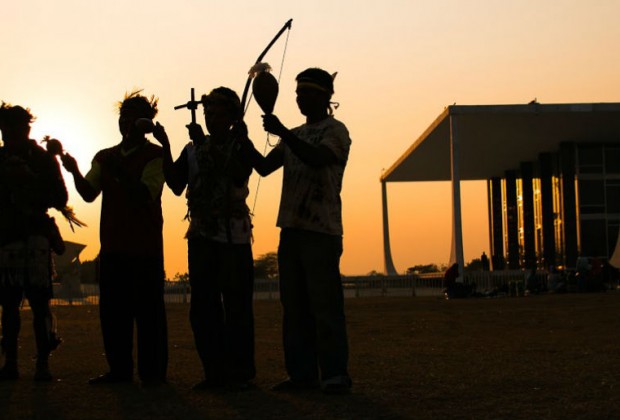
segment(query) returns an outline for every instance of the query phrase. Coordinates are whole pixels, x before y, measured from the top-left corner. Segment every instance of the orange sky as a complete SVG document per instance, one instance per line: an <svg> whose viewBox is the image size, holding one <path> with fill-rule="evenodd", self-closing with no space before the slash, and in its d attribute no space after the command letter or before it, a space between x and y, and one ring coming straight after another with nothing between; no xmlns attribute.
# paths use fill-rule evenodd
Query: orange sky
<svg viewBox="0 0 620 420"><path fill-rule="evenodd" d="M3 5L0 82L0 100L30 107L38 118L33 126L32 137L40 139L47 133L61 140L86 173L97 150L119 143L115 105L125 92L137 87L160 98L159 120L171 135L173 154L177 155L188 140L184 126L190 120L188 111L174 111L173 106L187 102L191 86L200 94L223 84L241 93L249 66L288 18L294 19L282 72L281 91L275 112L288 127L303 122L294 102L294 76L311 65L338 72L334 100L341 104L335 115L349 127L353 142L342 193L346 244L341 271L351 275L383 270L380 176L449 104L493 104L526 103L536 97L540 103L591 102L618 102L620 98L620 56L618 52L620 4L617 0L578 1L574 0L467 0L398 0L361 2L351 0L300 2L264 0L260 2L213 2L197 0L88 2L76 0L24 0ZM450 186L446 183L388 184L392 247L395 265L400 272L414 264L447 263L450 247ZM281 173L262 179L255 208L255 256L276 250L279 230L275 226L280 191ZM486 199L482 183L463 183L465 260L478 257L488 246ZM185 199L164 191L166 269L169 276L186 271L185 216ZM97 254L100 201L87 205L78 197L67 175L71 203L89 226L74 233L60 220L64 239L88 244L82 258L91 259ZM265 142L258 106L252 104L246 118L251 136L261 151ZM284 46L282 39L265 58L279 75ZM252 177L249 203L252 208L258 179Z"/></svg>

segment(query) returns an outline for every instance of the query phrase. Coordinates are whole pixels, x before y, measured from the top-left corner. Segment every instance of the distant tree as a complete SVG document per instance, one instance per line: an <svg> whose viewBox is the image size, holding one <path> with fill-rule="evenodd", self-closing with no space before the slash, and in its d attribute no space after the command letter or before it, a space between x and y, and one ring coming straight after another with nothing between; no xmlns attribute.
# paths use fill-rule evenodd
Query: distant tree
<svg viewBox="0 0 620 420"><path fill-rule="evenodd" d="M269 279L273 279L278 277L278 261L276 252L270 252L260 256L254 260L254 272L255 278Z"/></svg>
<svg viewBox="0 0 620 420"><path fill-rule="evenodd" d="M386 274L376 271L377 270L373 270L371 271L366 275L369 276L383 276Z"/></svg>
<svg viewBox="0 0 620 420"><path fill-rule="evenodd" d="M86 284L94 284L98 283L98 277L99 255L95 259L91 260L84 261L80 263L80 279L81 283Z"/></svg>
<svg viewBox="0 0 620 420"><path fill-rule="evenodd" d="M174 276L172 280L172 281L181 282L188 282L189 280L189 276L188 272L182 273L177 272Z"/></svg>
<svg viewBox="0 0 620 420"><path fill-rule="evenodd" d="M433 273L440 272L442 271L438 265L436 264L427 264L425 265L416 265L408 268L406 272L408 274L416 274Z"/></svg>
<svg viewBox="0 0 620 420"><path fill-rule="evenodd" d="M480 258L475 258L465 265L465 270L472 271L479 271L483 269L483 267L482 262Z"/></svg>

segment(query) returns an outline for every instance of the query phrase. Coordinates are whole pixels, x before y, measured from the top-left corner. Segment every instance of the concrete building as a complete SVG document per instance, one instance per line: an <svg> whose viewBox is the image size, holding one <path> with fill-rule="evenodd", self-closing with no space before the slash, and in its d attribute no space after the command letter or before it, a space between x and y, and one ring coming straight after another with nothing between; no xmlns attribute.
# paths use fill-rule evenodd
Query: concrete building
<svg viewBox="0 0 620 420"><path fill-rule="evenodd" d="M450 181L452 185L453 233L451 262L464 266L463 252L460 180L482 180L487 182L488 201L479 205L488 211L492 268L496 270L555 266L574 267L579 256L609 259L614 251L620 228L620 103L541 104L534 101L526 105L450 105L381 177L382 191L385 271L389 274L395 274L389 239L387 188L388 182Z"/></svg>
<svg viewBox="0 0 620 420"><path fill-rule="evenodd" d="M63 255L59 255L53 254L54 266L54 270L56 274L54 281L56 283L54 296L64 298L73 298L81 296L81 266L80 255L86 245L68 241L64 241L66 249Z"/></svg>

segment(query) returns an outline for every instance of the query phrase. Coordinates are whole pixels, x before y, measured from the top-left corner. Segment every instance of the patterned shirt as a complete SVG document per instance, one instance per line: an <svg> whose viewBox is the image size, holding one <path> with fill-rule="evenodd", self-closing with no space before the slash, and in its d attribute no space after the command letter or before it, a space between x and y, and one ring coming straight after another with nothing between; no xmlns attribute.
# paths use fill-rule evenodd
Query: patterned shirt
<svg viewBox="0 0 620 420"><path fill-rule="evenodd" d="M187 193L190 224L186 237L206 237L218 242L238 244L250 244L252 239L252 226L246 201L249 191L247 177L242 184L236 185L232 178L227 174L226 167L233 163L237 163L238 158L232 149L233 145L231 141L220 145L211 142L209 135L206 142L197 148L191 141L184 150L188 166ZM248 168L248 174L252 170Z"/></svg>
<svg viewBox="0 0 620 420"><path fill-rule="evenodd" d="M303 141L315 146L322 145L327 147L333 152L337 159L337 163L319 167L311 166L304 163L282 142L276 147L283 148L284 155L282 192L277 224L280 228L294 228L335 235L343 235L341 200L340 196L344 172L348 157L351 141L348 130L344 124L331 116L319 122L310 124L304 124L292 130L293 134Z"/></svg>

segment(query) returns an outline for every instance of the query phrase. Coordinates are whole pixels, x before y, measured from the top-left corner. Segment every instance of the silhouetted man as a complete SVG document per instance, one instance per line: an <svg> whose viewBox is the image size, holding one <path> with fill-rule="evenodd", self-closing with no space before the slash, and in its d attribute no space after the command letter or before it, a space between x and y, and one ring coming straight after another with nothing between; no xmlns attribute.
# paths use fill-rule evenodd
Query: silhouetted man
<svg viewBox="0 0 620 420"><path fill-rule="evenodd" d="M164 182L162 166L162 148L146 140L145 133L152 128L152 120L157 113L157 99L143 97L139 91L128 94L120 104L119 129L123 139L119 145L99 151L94 157L90 171L83 177L74 158L68 155L63 156L63 165L73 175L76 189L85 201L92 202L101 192L102 200L100 235L101 242L100 263L100 320L109 372L89 380L91 384L130 382L133 376L133 361L132 352L134 319L137 327L137 344L138 374L144 386L166 383L167 357L167 327L163 294L164 282L161 195Z"/></svg>
<svg viewBox="0 0 620 420"><path fill-rule="evenodd" d="M48 364L49 353L60 343L53 330L53 319L49 304L52 295L51 272L51 244L58 244L62 242L54 221L46 214L49 208L63 209L67 202L67 192L57 161L33 140L29 139L30 125L34 119L30 111L19 106L11 106L3 102L0 108L0 127L4 147L0 147L0 303L2 307L2 350L5 355L5 365L0 371L0 380L15 380L19 376L17 360L20 323L19 308L24 296L28 299L32 311L37 353L35 380L48 381L52 379ZM61 253L65 249L55 249Z"/></svg>
<svg viewBox="0 0 620 420"><path fill-rule="evenodd" d="M485 271L489 271L490 269L490 263L488 258L485 252L483 252L480 259L481 259L482 270Z"/></svg>
<svg viewBox="0 0 620 420"><path fill-rule="evenodd" d="M264 177L283 166L283 186L277 223L281 230L278 252L281 303L283 308L283 337L286 368L289 378L273 387L276 392L316 387L320 384L322 390L327 393L344 393L349 391L352 383L348 373L348 343L345 318L343 293L339 265L343 247L342 237L343 233L340 191L351 142L346 126L333 117L330 101L334 92L332 75L321 69L311 68L298 74L296 91L299 110L306 118L306 123L291 130L287 129L274 114L263 115L265 130L280 137L281 141L265 158L248 142L244 142L244 149L257 172Z"/></svg>
<svg viewBox="0 0 620 420"><path fill-rule="evenodd" d="M191 287L190 320L196 347L203 366L204 379L192 388L198 390L209 389L226 385L241 389L248 388L255 376L253 298L252 225L246 199L249 193L247 182L253 168L238 156L233 126L242 116L242 107L237 94L229 88L218 87L202 98L206 126L209 134L205 136L200 126L194 123L188 126L192 141L186 145L177 160L173 162L168 139L159 123L153 132L164 147L164 171L167 184L177 196L187 189L189 227L187 232L189 279Z"/></svg>

